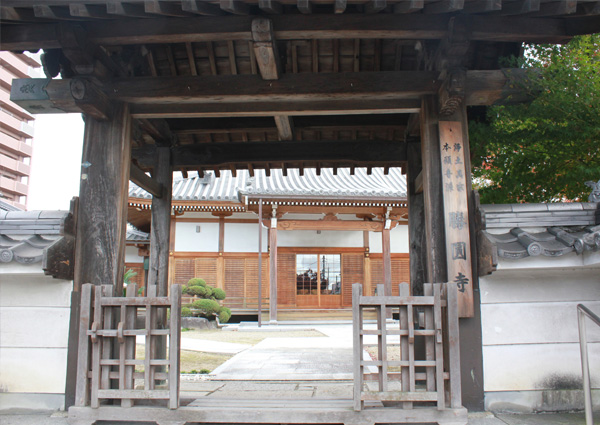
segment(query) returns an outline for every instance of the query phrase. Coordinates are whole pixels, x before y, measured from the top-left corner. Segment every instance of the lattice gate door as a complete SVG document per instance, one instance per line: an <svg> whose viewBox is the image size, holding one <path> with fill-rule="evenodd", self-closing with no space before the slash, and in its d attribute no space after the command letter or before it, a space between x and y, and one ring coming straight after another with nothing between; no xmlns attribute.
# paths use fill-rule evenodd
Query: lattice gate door
<svg viewBox="0 0 600 425"><path fill-rule="evenodd" d="M403 282L400 286L399 296L363 296L361 284L353 284L354 362L354 409L359 411L365 408L365 402L380 406L392 406L407 409L430 406L438 410L461 407L460 367L459 352L457 297L455 284L424 284L424 296L409 296L409 285ZM376 325L364 321L364 312L375 309L377 317ZM420 354L414 349L420 343L425 352ZM378 294L384 294L383 285L378 285ZM399 321L390 320L396 313ZM366 353L370 348L371 354Z"/></svg>
<svg viewBox="0 0 600 425"><path fill-rule="evenodd" d="M137 297L137 287L131 283L128 287L126 296L116 296L113 286L85 284L82 288L77 373L77 383L75 405L79 407L89 406L95 409L110 399L122 407L132 407L138 400L167 400L170 409L179 408L180 358L181 285L172 285L170 297L156 297L156 287L148 287L148 297ZM136 342L145 344L144 358L136 358ZM165 347L168 338L168 350L158 348Z"/></svg>

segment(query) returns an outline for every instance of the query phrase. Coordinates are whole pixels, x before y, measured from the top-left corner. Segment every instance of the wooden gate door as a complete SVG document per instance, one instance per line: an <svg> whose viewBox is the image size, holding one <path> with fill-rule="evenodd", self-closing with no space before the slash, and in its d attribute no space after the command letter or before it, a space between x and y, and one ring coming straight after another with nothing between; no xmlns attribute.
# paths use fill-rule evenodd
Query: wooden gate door
<svg viewBox="0 0 600 425"><path fill-rule="evenodd" d="M82 286L77 376L77 382L75 406L97 408L106 401L120 402L120 407L132 407L138 400L168 400L168 406L172 409L179 407L179 362L181 307L181 285L172 285L170 297L156 297L156 286L149 286L147 297L137 297L137 285L128 285L127 296L117 296L112 285L99 286L86 284ZM136 358L136 341L145 344L144 358ZM161 356L160 345L166 346L167 337L170 341L166 355ZM170 312L169 320L165 319Z"/></svg>
<svg viewBox="0 0 600 425"><path fill-rule="evenodd" d="M457 287L452 284L424 284L424 296L410 296L408 284L404 283L399 286L399 296L363 296L361 284L353 284L354 362L354 410L359 411L365 408L365 403L370 402L384 406L413 410L417 419L423 407L430 407L440 412L455 409L458 414L464 411L466 424L466 412L461 405L460 363L459 356ZM364 353L367 348L366 338L372 338L376 359L364 359ZM365 322L364 312L375 309L377 316L376 326ZM417 358L415 343L420 338L426 350L423 358ZM398 313L399 321L387 320L393 313ZM383 294L383 285L378 285L378 294Z"/></svg>

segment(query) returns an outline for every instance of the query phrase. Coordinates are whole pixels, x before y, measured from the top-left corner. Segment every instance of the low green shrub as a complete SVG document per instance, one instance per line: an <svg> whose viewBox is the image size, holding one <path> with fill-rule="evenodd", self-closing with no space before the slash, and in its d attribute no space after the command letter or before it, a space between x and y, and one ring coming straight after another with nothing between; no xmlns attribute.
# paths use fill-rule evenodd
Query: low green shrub
<svg viewBox="0 0 600 425"><path fill-rule="evenodd" d="M190 317L194 314L192 314L192 310L188 307L182 307L181 312L181 316L184 317Z"/></svg>
<svg viewBox="0 0 600 425"><path fill-rule="evenodd" d="M209 318L216 313L220 311L221 308L217 301L210 299L201 299L193 302L192 304L193 308L197 309L202 316Z"/></svg>
<svg viewBox="0 0 600 425"><path fill-rule="evenodd" d="M193 278L189 280L187 284L188 287L197 286L207 286L207 284L205 280L200 278Z"/></svg>
<svg viewBox="0 0 600 425"><path fill-rule="evenodd" d="M222 307L218 314L219 322L222 323L227 323L231 317L231 311L230 309L226 307Z"/></svg>
<svg viewBox="0 0 600 425"><path fill-rule="evenodd" d="M226 298L226 294L224 290L219 288L213 288L212 291L212 297L216 299L217 300L223 300Z"/></svg>
<svg viewBox="0 0 600 425"><path fill-rule="evenodd" d="M189 286L191 287L186 287L187 291L186 290L186 294L196 296L203 298L206 298L207 294L210 293L210 289L208 287L200 286Z"/></svg>

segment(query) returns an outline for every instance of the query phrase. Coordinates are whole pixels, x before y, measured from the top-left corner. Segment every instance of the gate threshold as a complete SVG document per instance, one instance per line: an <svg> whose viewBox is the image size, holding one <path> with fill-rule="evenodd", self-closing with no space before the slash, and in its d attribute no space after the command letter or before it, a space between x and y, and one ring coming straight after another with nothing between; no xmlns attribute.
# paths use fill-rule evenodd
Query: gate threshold
<svg viewBox="0 0 600 425"><path fill-rule="evenodd" d="M159 425L210 424L331 424L356 425L436 423L442 425L467 425L467 412L466 408L439 410L435 407L423 407L411 409L384 407L379 403L367 404L363 410L354 412L352 399L279 399L231 399L199 398L184 406L173 410L165 407L139 406L124 408L117 406L102 406L96 409L88 407L70 407L69 412L69 422L73 425L92 425L95 421L136 422L155 422Z"/></svg>

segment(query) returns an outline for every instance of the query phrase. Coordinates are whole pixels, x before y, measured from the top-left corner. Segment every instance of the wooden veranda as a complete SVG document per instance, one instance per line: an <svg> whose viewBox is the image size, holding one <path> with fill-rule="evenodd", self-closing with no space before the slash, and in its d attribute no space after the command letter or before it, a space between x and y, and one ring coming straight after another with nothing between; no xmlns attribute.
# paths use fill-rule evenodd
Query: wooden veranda
<svg viewBox="0 0 600 425"><path fill-rule="evenodd" d="M14 80L10 99L31 113L82 112L86 119L80 193L64 245L52 251L48 264L75 281L66 405L75 404L79 302L83 284L114 285L116 293L121 293L127 215L127 187L130 179L153 194L149 281L157 297L168 296L169 251L172 172L238 170L306 169L371 167L402 167L407 174L412 295L423 295L424 282L450 282L458 291L462 362L462 404L471 408L482 407L481 336L477 290L474 196L471 189L467 111L477 115L479 106L526 100L518 83L524 77L520 69L501 69L500 58L520 52L522 42L562 43L579 34L600 32L600 1L546 0L145 0L4 0L0 8L2 50L17 52L44 50L43 67L47 78ZM156 414L158 423L182 423L189 420L185 408ZM385 296L391 296L390 264L384 262ZM276 239L278 215L271 214L271 237ZM328 416L315 414L302 418L312 422L328 421ZM390 218L383 209L373 220L385 223ZM410 421L410 413L401 410L396 422ZM458 328L445 329L449 339L458 339ZM248 414L248 422L262 422L263 417ZM390 422L388 418L374 417L368 422ZM124 420L133 411L120 407ZM428 412L420 419L436 421Z"/></svg>

